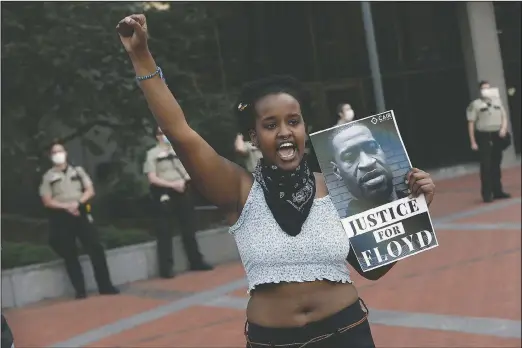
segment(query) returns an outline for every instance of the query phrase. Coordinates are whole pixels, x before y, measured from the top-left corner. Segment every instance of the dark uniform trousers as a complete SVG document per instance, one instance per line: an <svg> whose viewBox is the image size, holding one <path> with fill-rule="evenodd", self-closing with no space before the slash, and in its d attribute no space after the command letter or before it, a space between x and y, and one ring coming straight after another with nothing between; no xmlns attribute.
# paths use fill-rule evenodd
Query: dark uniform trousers
<svg viewBox="0 0 522 348"><path fill-rule="evenodd" d="M482 197L485 199L489 198L493 195L500 195L503 191L501 181L501 169L502 151L501 139L497 131L493 132L488 132L476 131L476 136L477 144L479 148L480 164L481 189Z"/></svg>
<svg viewBox="0 0 522 348"><path fill-rule="evenodd" d="M100 242L98 232L95 226L87 219L86 214L82 214L78 217L62 211L52 211L50 218L50 230L49 241L50 245L56 253L64 259L66 271L77 294L85 294L86 291L83 272L79 261L76 241L77 237L90 258L99 292L105 292L110 291L113 287L110 277L104 250Z"/></svg>
<svg viewBox="0 0 522 348"><path fill-rule="evenodd" d="M156 226L157 248L160 276L168 276L172 274L174 261L172 240L173 236L174 223L173 218L177 218L179 224L182 242L186 255L191 267L199 267L203 262L202 255L199 250L198 244L195 237L196 227L194 223L194 204L193 197L189 183L187 183L185 193L179 193L172 189L151 186L151 191L156 213ZM168 195L169 199L161 201L162 195Z"/></svg>
<svg viewBox="0 0 522 348"><path fill-rule="evenodd" d="M1 348L10 348L14 345L14 340L12 332L3 314L1 314Z"/></svg>

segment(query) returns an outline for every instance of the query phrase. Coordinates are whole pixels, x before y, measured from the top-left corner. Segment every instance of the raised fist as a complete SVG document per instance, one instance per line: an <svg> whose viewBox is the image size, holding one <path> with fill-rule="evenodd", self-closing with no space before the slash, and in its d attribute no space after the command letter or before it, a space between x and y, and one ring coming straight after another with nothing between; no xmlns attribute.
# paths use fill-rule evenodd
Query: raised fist
<svg viewBox="0 0 522 348"><path fill-rule="evenodd" d="M142 53L148 50L147 42L148 36L146 19L143 14L135 14L128 16L121 20L116 27L116 29L124 46L126 51L130 54Z"/></svg>

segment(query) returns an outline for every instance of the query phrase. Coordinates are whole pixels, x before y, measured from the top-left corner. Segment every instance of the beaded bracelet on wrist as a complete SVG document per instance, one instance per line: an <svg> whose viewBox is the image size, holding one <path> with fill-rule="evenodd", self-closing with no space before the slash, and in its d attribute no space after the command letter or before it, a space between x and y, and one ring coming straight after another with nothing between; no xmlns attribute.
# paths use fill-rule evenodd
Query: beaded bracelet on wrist
<svg viewBox="0 0 522 348"><path fill-rule="evenodd" d="M154 73L148 75L142 76L136 76L135 78L137 83L139 84L139 82L150 79L156 76L157 75L159 75L162 80L165 81L165 79L162 70L158 65Z"/></svg>

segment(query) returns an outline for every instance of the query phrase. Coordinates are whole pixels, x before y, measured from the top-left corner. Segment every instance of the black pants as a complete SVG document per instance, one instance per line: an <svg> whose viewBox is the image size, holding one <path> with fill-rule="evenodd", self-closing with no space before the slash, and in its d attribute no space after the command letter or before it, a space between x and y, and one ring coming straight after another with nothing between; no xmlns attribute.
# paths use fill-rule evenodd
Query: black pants
<svg viewBox="0 0 522 348"><path fill-rule="evenodd" d="M3 314L1 314L1 348L11 348L14 342L14 340L12 332Z"/></svg>
<svg viewBox="0 0 522 348"><path fill-rule="evenodd" d="M476 136L477 144L479 148L480 164L481 192L483 199L491 198L492 195L497 195L502 193L501 174L501 167L502 153L503 151L500 144L501 140L498 132L483 132L477 131Z"/></svg>
<svg viewBox="0 0 522 348"><path fill-rule="evenodd" d="M374 348L375 346L367 318L366 318L368 311L362 299L349 306L337 313L329 317L302 327L294 328L269 328L250 323L247 323L245 331L247 338L247 348L264 348L281 346L281 348L298 348L303 346L307 348Z"/></svg>
<svg viewBox="0 0 522 348"><path fill-rule="evenodd" d="M110 291L113 287L110 277L107 264L104 250L99 240L98 232L94 225L84 216L75 217L66 212L51 212L49 242L54 251L64 259L66 270L72 284L77 294L86 294L83 272L79 261L76 241L77 237L90 258L98 288L100 292Z"/></svg>
<svg viewBox="0 0 522 348"><path fill-rule="evenodd" d="M196 230L194 222L194 204L190 186L188 184L184 193L179 193L171 189L162 190L156 191L153 197L156 214L156 226L157 250L160 276L167 276L172 274L174 261L173 252L173 245L172 241L175 224L172 218L177 218L179 224L181 237L184 249L188 260L191 266L197 266L201 264L203 259L198 246L195 235ZM165 194L169 199L165 199Z"/></svg>

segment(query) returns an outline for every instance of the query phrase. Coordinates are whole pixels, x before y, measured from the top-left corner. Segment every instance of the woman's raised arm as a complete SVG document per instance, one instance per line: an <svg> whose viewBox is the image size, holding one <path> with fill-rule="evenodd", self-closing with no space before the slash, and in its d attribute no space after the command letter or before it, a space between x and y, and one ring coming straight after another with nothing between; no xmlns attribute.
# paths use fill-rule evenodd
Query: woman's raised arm
<svg viewBox="0 0 522 348"><path fill-rule="evenodd" d="M206 198L214 204L226 210L237 207L241 199L242 193L249 189L248 185L252 180L248 173L239 166L222 157L198 134L187 124L183 111L173 95L161 77L157 66L147 46L147 23L144 15L132 15L119 22L117 29L121 40L132 61L137 76L142 77L153 74L157 74L150 78L142 79L139 83L149 107L160 127L171 143L195 185Z"/></svg>

